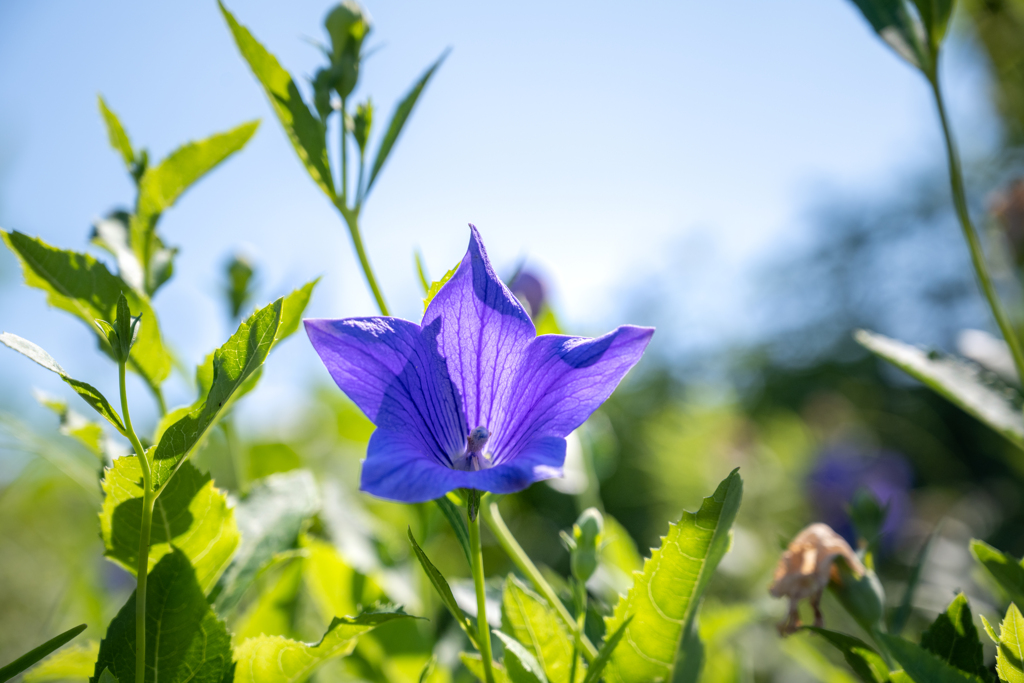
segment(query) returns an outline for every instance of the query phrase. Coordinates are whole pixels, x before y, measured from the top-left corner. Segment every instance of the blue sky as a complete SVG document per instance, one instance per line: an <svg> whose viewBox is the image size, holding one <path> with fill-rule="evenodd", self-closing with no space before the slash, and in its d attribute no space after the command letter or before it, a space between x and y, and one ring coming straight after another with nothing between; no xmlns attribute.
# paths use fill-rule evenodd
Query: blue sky
<svg viewBox="0 0 1024 683"><path fill-rule="evenodd" d="M379 47L365 66L358 95L372 95L380 118L444 48L454 49L424 96L374 190L362 219L367 247L395 313L414 318L422 311L411 253L418 245L437 276L460 259L468 239L467 221L479 226L495 263L509 268L523 255L552 279L562 314L577 332L599 332L623 321L624 301L652 271L667 268L682 245L712 245L691 257L709 271L707 288L690 296L708 328L734 329L743 298L737 283L752 264L798 240L801 212L825 191L879 191L900 174L940 155L938 131L924 82L880 44L850 4L841 0L738 1L734 2L562 3L366 2L376 26L368 44ZM227 254L242 246L263 268L261 301L323 274L310 314L317 316L369 315L375 313L339 217L304 172L232 41L214 1L170 3L3 3L0 13L0 226L33 234L59 246L83 249L92 218L133 199L131 183L105 138L95 99L102 92L136 143L160 158L180 144L258 117L264 121L250 145L188 193L160 222L165 240L182 247L176 278L155 297L166 334L186 359L197 361L229 333L220 301L211 296ZM7 277L0 308L2 328L40 342L71 371L103 372L85 327L43 307L41 294L17 286L10 257L3 257ZM321 39L326 3L232 1L229 7L296 77L312 75L321 58L305 38ZM301 338L282 349L264 392L286 397L321 370ZM950 75L956 119L969 122L983 116L977 70L954 59ZM60 387L31 364L9 352L0 358L14 394L29 386ZM81 377L108 391L116 378ZM966 135L968 144L984 144L985 135Z"/></svg>

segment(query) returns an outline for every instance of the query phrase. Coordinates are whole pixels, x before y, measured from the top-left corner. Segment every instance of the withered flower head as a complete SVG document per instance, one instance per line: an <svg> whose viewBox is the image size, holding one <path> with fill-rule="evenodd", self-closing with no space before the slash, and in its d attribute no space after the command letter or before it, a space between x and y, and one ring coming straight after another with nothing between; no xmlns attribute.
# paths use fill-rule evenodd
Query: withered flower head
<svg viewBox="0 0 1024 683"><path fill-rule="evenodd" d="M779 624L780 634L787 635L795 632L801 625L798 612L799 600L809 598L815 613L815 626L823 626L823 620L820 610L820 601L824 590L830 581L840 583L840 577L834 563L837 558L842 558L857 577L863 576L866 570L848 543L826 524L816 523L805 528L794 538L779 560L774 573L773 583L768 592L774 597L788 597L790 602L787 618Z"/></svg>

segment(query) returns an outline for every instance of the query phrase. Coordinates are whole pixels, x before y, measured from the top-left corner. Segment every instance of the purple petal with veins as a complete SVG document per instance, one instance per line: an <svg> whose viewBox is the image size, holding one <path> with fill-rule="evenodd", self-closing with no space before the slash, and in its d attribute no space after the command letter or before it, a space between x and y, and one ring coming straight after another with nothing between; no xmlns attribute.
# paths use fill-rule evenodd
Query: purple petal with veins
<svg viewBox="0 0 1024 683"><path fill-rule="evenodd" d="M603 403L642 355L655 330L626 325L595 339L557 335L536 336L534 325L520 303L494 273L476 227L471 226L470 246L455 275L443 286L427 308L421 325L391 317L304 320L307 334L335 382L377 427L369 442L361 476L361 489L378 497L403 502L423 502L459 487L506 494L521 490L536 481L561 476L567 437Z"/></svg>

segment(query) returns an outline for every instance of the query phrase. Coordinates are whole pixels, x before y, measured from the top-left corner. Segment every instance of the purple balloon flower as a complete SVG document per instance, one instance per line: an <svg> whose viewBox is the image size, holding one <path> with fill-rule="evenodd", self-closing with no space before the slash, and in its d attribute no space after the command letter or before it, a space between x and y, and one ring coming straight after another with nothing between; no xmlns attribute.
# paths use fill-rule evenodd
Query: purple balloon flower
<svg viewBox="0 0 1024 683"><path fill-rule="evenodd" d="M304 320L307 334L336 383L377 427L370 440L361 475L361 490L383 498L403 502L424 502L460 487L505 494L520 491L536 481L561 476L566 449L565 437L591 415L639 360L655 330L626 325L596 339L555 335L536 336L535 326L519 302L495 274L475 226L471 226L470 246L455 275L443 286L427 308L421 325L393 317Z"/></svg>

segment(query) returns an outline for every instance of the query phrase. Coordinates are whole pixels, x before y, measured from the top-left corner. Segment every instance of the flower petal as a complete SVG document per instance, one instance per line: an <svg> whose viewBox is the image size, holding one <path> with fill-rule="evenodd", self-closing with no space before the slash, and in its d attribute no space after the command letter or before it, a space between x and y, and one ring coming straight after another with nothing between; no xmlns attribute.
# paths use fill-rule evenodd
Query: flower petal
<svg viewBox="0 0 1024 683"><path fill-rule="evenodd" d="M440 464L423 450L421 443L411 434L379 428L372 434L362 468L360 489L378 497L399 502L423 502L435 499L456 488L470 488L504 494L517 492L526 488L535 481L561 476L566 447L565 439L550 437L539 438L528 444L514 461L478 471L455 470Z"/></svg>
<svg viewBox="0 0 1024 683"><path fill-rule="evenodd" d="M467 430L459 401L442 359L438 356L436 340L438 325L424 329L414 323L395 318L372 317L335 320L304 320L307 334L335 382L377 427L403 433L418 442L422 451L440 463L450 464L450 458L464 448Z"/></svg>
<svg viewBox="0 0 1024 683"><path fill-rule="evenodd" d="M654 333L654 329L627 325L595 339L557 335L543 335L533 340L523 355L519 371L511 386L510 394L515 400L494 426L491 448L497 463L509 462L521 456L526 444L545 436L563 438L580 425L608 398L628 371L638 362Z"/></svg>
<svg viewBox="0 0 1024 683"><path fill-rule="evenodd" d="M469 427L488 426L493 416L494 407L505 403L523 351L536 334L532 320L515 297L495 274L476 228L471 225L471 238L468 250L454 276L443 286L427 308L423 320L423 328L440 321L438 345L454 384L461 397Z"/></svg>

